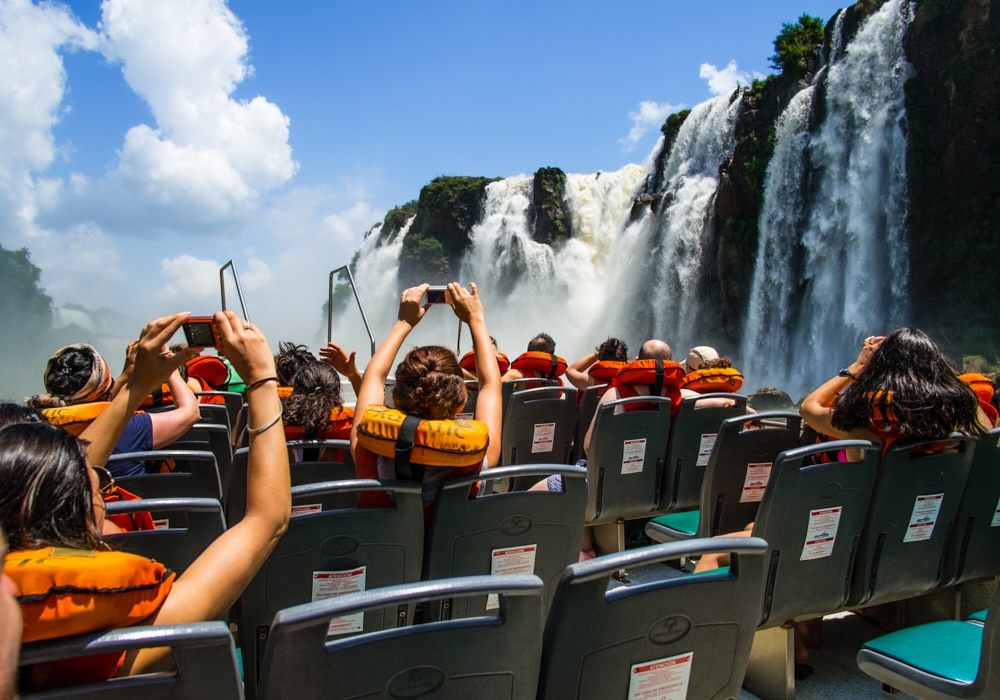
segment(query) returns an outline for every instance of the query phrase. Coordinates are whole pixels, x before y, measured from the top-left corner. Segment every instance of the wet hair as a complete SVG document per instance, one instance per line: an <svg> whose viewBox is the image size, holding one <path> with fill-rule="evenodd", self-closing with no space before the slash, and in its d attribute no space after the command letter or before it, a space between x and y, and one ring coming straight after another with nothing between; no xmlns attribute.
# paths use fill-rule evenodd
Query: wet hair
<svg viewBox="0 0 1000 700"><path fill-rule="evenodd" d="M946 357L928 335L917 329L903 327L889 335L873 353L864 371L834 402L832 420L833 427L845 431L868 427L872 424L873 407L890 408L899 423L899 436L930 439L956 432L983 436L984 430L978 423L978 400L972 389L960 379Z"/></svg>
<svg viewBox="0 0 1000 700"><path fill-rule="evenodd" d="M529 352L542 352L552 354L554 355L556 344L552 337L544 333L539 333L528 343L527 350Z"/></svg>
<svg viewBox="0 0 1000 700"><path fill-rule="evenodd" d="M331 424L331 411L342 406L340 377L334 369L320 361L303 365L294 375L292 383L293 391L283 402L283 419L288 424L301 427L307 436L313 436L329 428Z"/></svg>
<svg viewBox="0 0 1000 700"><path fill-rule="evenodd" d="M395 369L396 382L392 394L395 407L404 413L424 419L451 420L463 408L468 398L462 372L456 356L450 349L439 346L423 346L412 349Z"/></svg>
<svg viewBox="0 0 1000 700"><path fill-rule="evenodd" d="M279 342L279 353L275 358L277 376L283 386L291 386L295 375L302 366L319 361L309 350L306 345L298 345L288 342Z"/></svg>
<svg viewBox="0 0 1000 700"><path fill-rule="evenodd" d="M748 406L759 412L764 411L778 411L789 410L793 407L793 403L789 395L781 389L765 387L760 389L748 398Z"/></svg>
<svg viewBox="0 0 1000 700"><path fill-rule="evenodd" d="M48 546L58 546L79 549L96 549L101 545L94 531L93 495L83 442L62 429L46 423L25 423L8 425L0 429L0 526L7 536L12 549L35 549Z"/></svg>
<svg viewBox="0 0 1000 700"><path fill-rule="evenodd" d="M38 409L19 405L20 404L4 402L0 404L0 427L11 424L26 423L48 423L48 421L42 412Z"/></svg>
<svg viewBox="0 0 1000 700"><path fill-rule="evenodd" d="M712 360L705 360L700 364L698 369L728 369L732 367L731 359L723 358L720 358Z"/></svg>
<svg viewBox="0 0 1000 700"><path fill-rule="evenodd" d="M627 346L624 341L616 338L608 337L608 339L599 345L596 349L598 356L598 361L611 361L628 362L628 351Z"/></svg>

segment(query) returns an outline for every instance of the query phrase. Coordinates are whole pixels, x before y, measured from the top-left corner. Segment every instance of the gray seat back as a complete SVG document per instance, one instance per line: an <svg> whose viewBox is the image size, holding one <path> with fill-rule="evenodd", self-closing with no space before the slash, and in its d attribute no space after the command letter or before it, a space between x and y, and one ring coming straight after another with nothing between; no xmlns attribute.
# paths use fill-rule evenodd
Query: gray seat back
<svg viewBox="0 0 1000 700"><path fill-rule="evenodd" d="M948 439L957 441L957 452L926 454L927 449L937 449L942 440L900 440L889 446L882 457L866 524L859 546L858 560L853 578L849 605L873 604L887 597L919 595L938 586L942 577L945 552L970 472L976 439L955 435Z"/></svg>
<svg viewBox="0 0 1000 700"><path fill-rule="evenodd" d="M555 587L555 581L567 565L578 561L583 532L587 485L585 468L565 465L507 466L483 471L476 475L447 482L435 502L426 539L423 577L428 580L475 575L488 575L500 572L535 574L546 584L546 606ZM469 498L470 489L478 481L529 476L543 478L555 474L562 475L563 492L519 491ZM456 602L451 617L468 617L482 614L492 608L493 600L471 598Z"/></svg>
<svg viewBox="0 0 1000 700"><path fill-rule="evenodd" d="M160 562L180 575L226 530L221 504L215 499L185 498L181 499L155 499L107 503L107 515L114 515L144 511L150 513L158 529L150 531L138 531L104 536L105 540L115 549L146 557Z"/></svg>
<svg viewBox="0 0 1000 700"><path fill-rule="evenodd" d="M185 435L167 447L163 450L208 451L215 455L223 493L227 493L232 468L233 454L230 432L223 426L212 424L197 423Z"/></svg>
<svg viewBox="0 0 1000 700"><path fill-rule="evenodd" d="M245 402L243 394L238 392L222 391L210 391L206 392L196 392L196 396L201 397L221 396L226 403L224 404L228 414L228 425L232 426L236 425L239 412Z"/></svg>
<svg viewBox="0 0 1000 700"><path fill-rule="evenodd" d="M323 508L325 498L350 494L356 498L359 491L388 491L393 493L395 507L391 509L362 508L313 510L292 517L287 530L240 597L237 614L243 641L242 649L247 696L254 699L259 666L267 645L272 621L280 610L336 596L353 589L369 590L420 580L423 549L423 514L420 485L393 481L352 480L293 487L293 507L316 504ZM405 626L410 622L410 611L403 605L364 613L358 619L338 621L338 636Z"/></svg>
<svg viewBox="0 0 1000 700"><path fill-rule="evenodd" d="M670 431L671 399L659 396L638 396L606 402L597 410L587 463L588 479L588 496L585 520L590 524L647 516L655 510ZM647 406L655 404L656 409L614 411L635 404Z"/></svg>
<svg viewBox="0 0 1000 700"><path fill-rule="evenodd" d="M995 428L980 440L976 446L968 480L958 513L946 556L942 585L955 584L970 580L1000 576L1000 444L1000 428Z"/></svg>
<svg viewBox="0 0 1000 700"><path fill-rule="evenodd" d="M221 501L223 496L219 474L214 454L206 451L186 451L163 450L147 452L123 453L111 456L107 462L108 466L122 462L128 462L169 460L174 463L174 471L167 473L149 473L135 476L115 478L116 484L144 499L167 498L209 498Z"/></svg>
<svg viewBox="0 0 1000 700"><path fill-rule="evenodd" d="M199 410L201 418L199 422L225 426L227 430L231 430L232 426L230 422L230 414L227 406L215 404L199 404Z"/></svg>
<svg viewBox="0 0 1000 700"><path fill-rule="evenodd" d="M798 447L801 418L797 413L771 412L733 417L725 420L720 427L706 470L701 496L700 518L698 532L698 537L712 537L740 531L755 520L759 506L767 487L774 463L780 453Z"/></svg>
<svg viewBox="0 0 1000 700"><path fill-rule="evenodd" d="M569 566L560 581L546 625L538 700L603 700L607 698L648 697L630 692L652 664L688 665L689 678L686 699L738 698L759 617L765 542L758 538L724 538L667 543L596 558ZM715 552L731 552L731 566L727 572L662 580L639 587L608 590L609 580L618 570Z"/></svg>
<svg viewBox="0 0 1000 700"><path fill-rule="evenodd" d="M578 409L576 430L571 461L574 463L586 457L584 446L585 439L603 393L608 387L607 383L588 387L583 392Z"/></svg>
<svg viewBox="0 0 1000 700"><path fill-rule="evenodd" d="M544 387L513 392L507 404L502 432L502 465L567 463L570 459L576 425L576 389L571 387L555 390ZM532 484L523 485L518 478L515 489L526 488Z"/></svg>
<svg viewBox="0 0 1000 700"><path fill-rule="evenodd" d="M275 617L262 667L259 697L267 700L291 698L397 698L426 697L486 699L533 698L537 686L542 626L542 581L534 576L472 577L411 584L354 594L284 610ZM364 611L495 592L499 594L500 615L458 620L447 620L327 642L327 629L331 619Z"/></svg>
<svg viewBox="0 0 1000 700"><path fill-rule="evenodd" d="M559 380L554 380L535 378L523 378L519 379L506 381L501 383L502 418L503 422L506 422L510 400L514 393L532 388L560 387Z"/></svg>
<svg viewBox="0 0 1000 700"><path fill-rule="evenodd" d="M24 700L48 700L57 698L79 700L133 700L138 697L148 700L173 700L180 698L195 700L242 700L243 696L232 635L224 622L214 621L178 625L140 626L26 644L21 648L19 665L39 665L66 659L159 647L171 647L176 672L118 678L108 682L23 695Z"/></svg>
<svg viewBox="0 0 1000 700"><path fill-rule="evenodd" d="M877 472L880 447L866 441L849 440L798 448L780 454L773 465L770 481L756 517L753 534L769 543L764 562L768 570L763 597L761 627L771 627L797 618L818 616L836 611L846 603L858 545L867 515ZM815 458L840 450L860 451L860 461L812 463Z"/></svg>
<svg viewBox="0 0 1000 700"><path fill-rule="evenodd" d="M671 426L671 436L667 454L659 501L658 511L687 510L698 507L705 471L715 439L724 420L746 414L747 397L741 395L713 393L682 400L674 413ZM730 398L736 402L732 407L719 406L707 407L703 405L702 399Z"/></svg>
<svg viewBox="0 0 1000 700"><path fill-rule="evenodd" d="M478 382L466 380L467 394L467 400L465 405L459 413L459 416L466 419L474 419L475 412L478 400Z"/></svg>

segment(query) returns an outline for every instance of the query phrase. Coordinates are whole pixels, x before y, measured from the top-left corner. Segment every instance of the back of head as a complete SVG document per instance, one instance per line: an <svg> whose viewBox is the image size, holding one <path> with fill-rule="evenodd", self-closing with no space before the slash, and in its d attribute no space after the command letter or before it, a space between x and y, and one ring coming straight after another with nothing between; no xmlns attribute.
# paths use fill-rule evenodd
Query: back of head
<svg viewBox="0 0 1000 700"><path fill-rule="evenodd" d="M443 420L453 419L464 406L467 400L467 391L457 357L450 349L439 346L423 346L412 349L397 367L395 373L396 382L392 394L395 407L406 414L424 419Z"/></svg>
<svg viewBox="0 0 1000 700"><path fill-rule="evenodd" d="M690 350L685 363L689 371L695 371L702 368L703 363L720 359L719 353L713 348L709 346L697 346Z"/></svg>
<svg viewBox="0 0 1000 700"><path fill-rule="evenodd" d="M637 359L642 360L657 359L665 361L672 360L672 351L669 345L661 340L654 339L646 341L641 347Z"/></svg>
<svg viewBox="0 0 1000 700"><path fill-rule="evenodd" d="M47 423L48 421L43 413L39 409L24 406L14 403L0 403L0 427L11 424L22 423Z"/></svg>
<svg viewBox="0 0 1000 700"><path fill-rule="evenodd" d="M331 413L334 409L342 406L340 377L334 369L320 361L303 365L295 374L292 381L293 392L283 401L283 419L288 424L302 427L308 435L318 433L329 427L331 423Z"/></svg>
<svg viewBox="0 0 1000 700"><path fill-rule="evenodd" d="M597 348L598 357L598 361L609 361L628 362L628 349L626 344L620 339L610 337Z"/></svg>
<svg viewBox="0 0 1000 700"><path fill-rule="evenodd" d="M303 366L310 363L320 362L308 349L306 345L299 345L282 341L279 345L279 353L275 360L277 377L283 386L292 386L293 379L298 370Z"/></svg>
<svg viewBox="0 0 1000 700"><path fill-rule="evenodd" d="M698 368L702 370L709 369L728 369L732 368L732 362L727 358L720 358L716 359L703 361Z"/></svg>
<svg viewBox="0 0 1000 700"><path fill-rule="evenodd" d="M544 333L539 333L528 343L527 350L529 352L542 352L550 354L554 354L555 352L556 344L552 337Z"/></svg>
<svg viewBox="0 0 1000 700"><path fill-rule="evenodd" d="M24 423L8 425L0 429L0 526L7 535L11 549L33 549L48 546L59 546L83 549L96 549L99 541L94 532L93 499L89 470L82 442L65 431L49 424Z"/></svg>
<svg viewBox="0 0 1000 700"><path fill-rule="evenodd" d="M35 396L28 400L28 405L35 408L44 408L93 402L105 398L111 388L113 380L108 366L105 360L93 346L86 344L76 344L60 348L48 361L43 379L47 394Z"/></svg>
<svg viewBox="0 0 1000 700"><path fill-rule="evenodd" d="M864 371L835 401L832 422L834 427L840 430L867 428L872 424L873 406L890 407L899 424L899 434L906 437L931 438L943 436L955 431L982 436L983 430L978 424L978 400L972 389L959 378L946 357L928 335L917 329L903 327L889 335L872 354Z"/></svg>
<svg viewBox="0 0 1000 700"><path fill-rule="evenodd" d="M757 412L770 411L785 411L793 408L793 403L789 395L785 392L776 388L763 387L748 398L748 405Z"/></svg>

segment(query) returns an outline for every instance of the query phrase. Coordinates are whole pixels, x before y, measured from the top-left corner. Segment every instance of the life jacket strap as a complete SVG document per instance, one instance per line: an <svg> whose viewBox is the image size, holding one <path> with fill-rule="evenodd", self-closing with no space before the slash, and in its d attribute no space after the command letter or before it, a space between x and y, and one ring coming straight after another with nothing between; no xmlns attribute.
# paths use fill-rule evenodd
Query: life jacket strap
<svg viewBox="0 0 1000 700"><path fill-rule="evenodd" d="M161 385L155 388L151 393L152 399L152 403L153 407L161 407L163 404L164 393Z"/></svg>
<svg viewBox="0 0 1000 700"><path fill-rule="evenodd" d="M653 387L650 393L651 396L660 396L662 391L665 373L663 361L662 359L655 359L655 379Z"/></svg>
<svg viewBox="0 0 1000 700"><path fill-rule="evenodd" d="M411 464L410 460L417 432L421 419L414 416L406 416L400 427L395 447L394 468L397 479L405 481L414 481L422 483L424 475L424 465L418 464Z"/></svg>
<svg viewBox="0 0 1000 700"><path fill-rule="evenodd" d="M551 354L550 358L551 362L551 369L547 377L547 379L551 380L556 378L558 367L558 359L555 354Z"/></svg>

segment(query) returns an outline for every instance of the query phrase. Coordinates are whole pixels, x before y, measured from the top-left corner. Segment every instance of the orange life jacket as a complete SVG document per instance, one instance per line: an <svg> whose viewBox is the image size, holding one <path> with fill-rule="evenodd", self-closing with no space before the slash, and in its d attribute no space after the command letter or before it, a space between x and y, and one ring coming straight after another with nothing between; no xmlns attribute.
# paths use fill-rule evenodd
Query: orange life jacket
<svg viewBox="0 0 1000 700"><path fill-rule="evenodd" d="M525 378L538 378L557 379L560 386L564 383L560 377L564 375L567 367L566 361L560 357L549 353L530 351L522 354L511 363L510 368L520 371ZM525 388L538 388L541 384L527 383Z"/></svg>
<svg viewBox="0 0 1000 700"><path fill-rule="evenodd" d="M307 435L303 427L285 424L284 428L286 440L325 439L349 439L355 411L349 407L336 407L331 412L331 425L325 430L321 431L315 435Z"/></svg>
<svg viewBox="0 0 1000 700"><path fill-rule="evenodd" d="M287 386L277 386L277 391L279 399L284 399L289 397L293 391L293 387Z"/></svg>
<svg viewBox="0 0 1000 700"><path fill-rule="evenodd" d="M871 430L881 435L885 441L882 450L883 455L895 441L915 436L902 435L898 417L892 405L892 391L886 392L879 391L874 394L876 403L872 405L872 418L869 426ZM922 449L922 454L937 454L943 452L947 449L947 442L944 440L926 445Z"/></svg>
<svg viewBox="0 0 1000 700"><path fill-rule="evenodd" d="M713 393L718 392L735 393L742 387L743 377L739 371L734 368L710 368L692 371L686 375L681 388L690 390L699 393Z"/></svg>
<svg viewBox="0 0 1000 700"><path fill-rule="evenodd" d="M140 405L140 408L149 408L174 405L174 400L168 384L162 384L160 388L154 390L151 394L146 397ZM202 404L225 404L225 399L220 396L198 396L198 402ZM200 387L199 392L218 391L202 378L191 376L191 378L198 382Z"/></svg>
<svg viewBox="0 0 1000 700"><path fill-rule="evenodd" d="M13 551L4 558L4 572L16 584L23 620L23 639L25 643L129 626L144 620L158 610L170 592L176 574L159 563L136 555L114 551L100 552L46 546L42 549Z"/></svg>
<svg viewBox="0 0 1000 700"><path fill-rule="evenodd" d="M215 391L225 391L228 387L229 371L225 364L219 357L207 355L199 355L188 361L186 365L188 376L195 378Z"/></svg>
<svg viewBox="0 0 1000 700"><path fill-rule="evenodd" d="M107 519L126 532L155 530L155 526L151 514L147 512L134 512L115 515L108 515ZM116 485L111 493L101 494L105 503L142 500L140 497Z"/></svg>
<svg viewBox="0 0 1000 700"><path fill-rule="evenodd" d="M109 406L111 402L94 402L61 407L42 409L42 412L52 425L61 427L74 436L78 436Z"/></svg>
<svg viewBox="0 0 1000 700"><path fill-rule="evenodd" d="M413 439L410 457L415 465L453 468L459 474L480 471L489 443L489 429L485 424L472 420L419 420ZM377 456L396 459L398 442L408 416L397 410L380 405L372 405L366 410L358 427L358 439L355 455L356 472L359 479L379 479ZM385 492L362 492L359 497L362 507L391 507L391 501ZM397 473L397 479L406 477Z"/></svg>
<svg viewBox="0 0 1000 700"><path fill-rule="evenodd" d="M619 361L597 361L587 371L589 376L595 380L595 384L604 384L610 382L627 363Z"/></svg>
<svg viewBox="0 0 1000 700"><path fill-rule="evenodd" d="M459 363L461 368L472 373L476 373L476 369L475 352L471 350L464 354ZM510 366L510 361L504 353L496 352L500 375L506 373Z"/></svg>
<svg viewBox="0 0 1000 700"><path fill-rule="evenodd" d="M979 401L980 408L994 427L996 427L1000 414L997 409L992 403L995 391L993 382L987 377L981 374L975 373L966 373L959 375L959 378L971 387L976 394Z"/></svg>
<svg viewBox="0 0 1000 700"><path fill-rule="evenodd" d="M612 380L609 387L617 390L619 398L630 398L642 395L635 387L640 386L649 386L650 395L671 398L671 416L675 414L681 399L680 387L684 379L684 369L678 362L648 359L634 361L625 365ZM626 411L645 410L656 410L657 406L653 402L627 404L623 407Z"/></svg>

